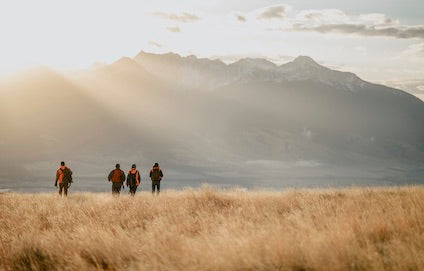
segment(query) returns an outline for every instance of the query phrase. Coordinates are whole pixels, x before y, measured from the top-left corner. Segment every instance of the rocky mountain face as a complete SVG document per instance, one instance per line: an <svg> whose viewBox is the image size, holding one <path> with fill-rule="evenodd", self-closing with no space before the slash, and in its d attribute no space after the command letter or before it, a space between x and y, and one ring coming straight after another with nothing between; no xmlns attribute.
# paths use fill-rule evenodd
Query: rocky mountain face
<svg viewBox="0 0 424 271"><path fill-rule="evenodd" d="M183 57L172 53L160 55L141 52L133 58L123 58L109 65L99 66L78 75L64 75L48 70L33 72L0 83L0 118L2 125L0 137L0 187L22 190L46 190L50 185L58 162L65 160L70 162L81 184L74 189L98 191L106 190L105 176L117 161L125 167L136 162L145 173L153 162L160 161L166 171L170 187L197 186L204 182L221 185L252 187L270 187L416 183L423 180L424 142L424 103L414 96L400 90L366 82L354 74L330 69L319 64L309 57L300 56L291 62L279 66L264 59L243 59L228 65L218 60L200 59L194 56Z"/></svg>

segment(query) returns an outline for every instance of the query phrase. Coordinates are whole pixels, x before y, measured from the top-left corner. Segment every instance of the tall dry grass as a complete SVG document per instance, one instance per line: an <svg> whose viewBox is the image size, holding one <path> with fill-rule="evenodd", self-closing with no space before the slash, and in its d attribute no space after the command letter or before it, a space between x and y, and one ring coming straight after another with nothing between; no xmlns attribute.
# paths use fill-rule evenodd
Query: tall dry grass
<svg viewBox="0 0 424 271"><path fill-rule="evenodd" d="M200 190L168 191L155 198L147 193L139 193L134 199L126 195L116 198L106 194L71 193L67 199L51 194L0 194L0 268L7 270L92 270L100 269L119 270L420 270L424 269L424 187L417 186L396 188L357 188L337 190L295 190L276 192L217 191L207 187Z"/></svg>

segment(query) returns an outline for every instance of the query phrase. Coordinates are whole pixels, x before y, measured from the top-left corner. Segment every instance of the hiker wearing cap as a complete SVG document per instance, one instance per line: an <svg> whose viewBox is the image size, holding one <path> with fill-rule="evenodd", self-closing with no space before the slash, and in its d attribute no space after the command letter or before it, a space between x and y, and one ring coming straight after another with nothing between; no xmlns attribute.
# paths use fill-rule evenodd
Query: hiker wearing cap
<svg viewBox="0 0 424 271"><path fill-rule="evenodd" d="M57 187L59 183L59 195L62 195L62 190L67 197L68 189L71 185L72 181L72 172L69 168L65 166L65 162L62 161L60 166L56 173L55 187Z"/></svg>
<svg viewBox="0 0 424 271"><path fill-rule="evenodd" d="M123 187L123 183L125 180L125 176L124 172L120 169L120 164L116 164L115 169L110 172L108 176L108 181L111 182L112 182L112 194L115 195L119 195L120 193L121 187Z"/></svg>
<svg viewBox="0 0 424 271"><path fill-rule="evenodd" d="M160 184L161 180L163 177L163 173L158 163L155 163L150 171L150 173L149 175L151 179L152 183L152 194L156 193L155 192L155 188L157 188L157 194L161 193L160 192Z"/></svg>
<svg viewBox="0 0 424 271"><path fill-rule="evenodd" d="M137 171L136 166L137 165L133 164L131 169L128 173L127 175L127 179L126 183L127 187L129 187L130 193L133 197L135 195L137 188L140 184L141 183L140 174L138 170Z"/></svg>

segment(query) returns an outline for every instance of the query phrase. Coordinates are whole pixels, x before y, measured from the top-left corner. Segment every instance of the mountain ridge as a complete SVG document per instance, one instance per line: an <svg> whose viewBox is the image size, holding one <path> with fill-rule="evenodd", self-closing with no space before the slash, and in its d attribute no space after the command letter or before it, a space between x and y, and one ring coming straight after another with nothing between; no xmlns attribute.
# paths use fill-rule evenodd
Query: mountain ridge
<svg viewBox="0 0 424 271"><path fill-rule="evenodd" d="M218 59L217 60L228 67L234 66L236 64L240 64L247 63L249 68L262 69L263 66L272 67L279 71L283 71L283 74L287 74L284 68L291 65L295 65L298 71L304 72L306 68L312 68L316 70L320 70L338 76L336 75L343 77L335 82L341 80L348 81L352 81L363 89L364 84L386 87L391 89L393 93L402 95L416 99L418 103L423 103L423 101L414 95L406 91L399 88L390 87L382 84L364 80L356 74L352 72L332 69L324 65L320 64L311 57L304 55L299 55L292 60L282 64L278 65L270 60L266 58L248 58L250 57L243 58L228 64L224 63L222 60ZM320 81L324 83L333 82L332 79L327 77L316 81ZM195 58L200 59L206 61L217 61L212 59L206 58ZM352 91L352 86L346 85L345 86L346 89ZM176 57L185 58L175 53L173 55ZM259 66L252 66L253 62L259 64ZM300 78L292 77L291 80L302 79ZM302 78L303 80L312 79L310 78Z"/></svg>
<svg viewBox="0 0 424 271"><path fill-rule="evenodd" d="M399 90L367 82L351 73L332 70L319 64L309 57L301 56L288 63L277 65L264 59L247 58L231 64L194 56L183 57L173 53L159 55L142 52L135 57L123 57L111 64L97 67L71 78L63 74L39 73L31 77L14 78L13 85L0 84L0 116L4 130L0 137L0 171L0 187L3 179L12 180L10 184L25 189L22 183L14 182L17 164L26 168L27 180L45 180L54 172L58 160L70 161L78 179L91 180L99 185L104 183L104 174L118 161L122 166L137 163L143 173L148 171L149 162L158 161L166 168L168 184L173 187L196 186L205 181L218 184L252 187L259 183L273 187L318 186L330 178L340 185L355 185L358 181L375 185L391 183L399 184L404 180L419 182L424 175L420 168L424 159L424 103L414 96ZM24 183L31 188L36 183Z"/></svg>
<svg viewBox="0 0 424 271"><path fill-rule="evenodd" d="M209 91L219 87L233 83L238 80L244 81L248 81L254 76L263 81L274 81L278 82L287 81L298 81L311 80L339 87L344 90L351 91L359 90L363 89L365 85L370 84L385 86L364 80L354 73L346 71L334 70L318 63L312 57L301 55L288 62L279 65L265 58L241 58L234 62L227 64L219 59L199 58L195 55L183 56L172 52L161 54L148 53L141 50L133 59L148 71L160 77L162 71L167 71L173 74L172 80L176 80L175 76L181 77L181 82L187 82L186 76L200 76L199 81L207 81ZM149 67L150 60L166 63L166 67L157 66L157 68L160 72L155 72L155 68ZM219 82L212 82L198 71L211 73L216 77ZM413 96L402 89L390 88L404 95ZM189 84L181 84L186 87L193 87ZM143 65L146 59L148 63ZM204 67L209 65L210 69ZM199 87L198 83L194 87Z"/></svg>

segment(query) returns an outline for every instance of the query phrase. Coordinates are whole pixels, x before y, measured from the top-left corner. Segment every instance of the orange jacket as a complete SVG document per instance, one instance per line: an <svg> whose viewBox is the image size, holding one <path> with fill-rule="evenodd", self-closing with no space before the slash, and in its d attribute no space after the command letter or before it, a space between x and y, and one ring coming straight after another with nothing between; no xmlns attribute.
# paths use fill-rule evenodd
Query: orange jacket
<svg viewBox="0 0 424 271"><path fill-rule="evenodd" d="M125 176L124 171L123 171L119 169L113 169L108 176L108 180L113 182L116 183L121 182L122 184L125 180Z"/></svg>
<svg viewBox="0 0 424 271"><path fill-rule="evenodd" d="M62 166L57 170L56 177L56 182L60 183L59 184L63 182L64 175L63 170L64 170L68 167L64 166Z"/></svg>

